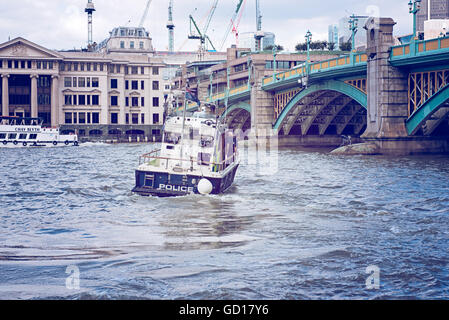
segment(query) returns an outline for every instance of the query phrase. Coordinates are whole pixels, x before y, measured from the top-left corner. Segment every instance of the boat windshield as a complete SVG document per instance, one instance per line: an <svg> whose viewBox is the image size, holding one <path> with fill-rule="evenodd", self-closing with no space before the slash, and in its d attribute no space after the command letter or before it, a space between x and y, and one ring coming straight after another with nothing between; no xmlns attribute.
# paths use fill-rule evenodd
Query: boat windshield
<svg viewBox="0 0 449 320"><path fill-rule="evenodd" d="M193 114L193 118L210 119L214 119L216 118L215 114L213 114L202 111L203 112L196 112Z"/></svg>
<svg viewBox="0 0 449 320"><path fill-rule="evenodd" d="M181 134L179 133L169 132L165 132L164 135L164 142L168 144L173 144L178 145L176 144L180 143L181 138Z"/></svg>

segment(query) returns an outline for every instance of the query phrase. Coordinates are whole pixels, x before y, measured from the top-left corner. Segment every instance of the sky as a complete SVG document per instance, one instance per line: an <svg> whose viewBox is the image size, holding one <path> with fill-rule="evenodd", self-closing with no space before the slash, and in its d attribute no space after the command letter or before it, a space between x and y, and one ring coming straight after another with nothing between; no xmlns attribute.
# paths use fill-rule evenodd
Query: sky
<svg viewBox="0 0 449 320"><path fill-rule="evenodd" d="M337 24L341 18L352 14L373 16L392 17L396 22L395 35L412 34L412 18L408 11L408 0L260 0L262 15L262 30L275 33L277 44L292 52L297 43L304 42L304 36L309 28L315 40L327 40L329 24ZM50 49L61 50L87 47L87 16L84 9L88 0L0 0L0 43L19 36ZM93 0L97 11L94 13L93 28L93 40L98 43L107 38L114 27L123 26L138 26L148 0ZM215 0L174 0L175 50L192 51L198 49L198 40L187 40L189 32L189 17L191 13L203 29L206 18ZM166 28L169 0L153 0L144 27L150 32L155 50L168 50L168 33ZM218 0L218 5L210 25L208 34L215 46L219 48L225 36L225 32L236 8L238 0ZM256 30L256 17L255 0L247 0L239 27L239 33ZM225 47L235 43L235 37L230 33Z"/></svg>

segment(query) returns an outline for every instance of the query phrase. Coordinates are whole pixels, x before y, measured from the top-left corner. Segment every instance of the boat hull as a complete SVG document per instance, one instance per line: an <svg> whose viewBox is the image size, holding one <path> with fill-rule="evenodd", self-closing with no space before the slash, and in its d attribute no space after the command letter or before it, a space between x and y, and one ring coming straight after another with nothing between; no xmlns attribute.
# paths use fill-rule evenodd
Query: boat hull
<svg viewBox="0 0 449 320"><path fill-rule="evenodd" d="M211 194L221 194L227 191L232 186L238 167L238 163L234 167L229 170L219 178L211 177L204 177L196 175L185 174L173 174L161 172L144 171L136 170L136 184L132 192L136 193L142 196L175 197L180 196L184 196L192 194L201 194L198 190L198 184L201 179L206 179L210 181L213 187Z"/></svg>
<svg viewBox="0 0 449 320"><path fill-rule="evenodd" d="M30 148L43 147L47 148L54 147L60 147L79 146L79 143L76 141L72 141L44 142L37 142L9 141L0 141L0 148Z"/></svg>

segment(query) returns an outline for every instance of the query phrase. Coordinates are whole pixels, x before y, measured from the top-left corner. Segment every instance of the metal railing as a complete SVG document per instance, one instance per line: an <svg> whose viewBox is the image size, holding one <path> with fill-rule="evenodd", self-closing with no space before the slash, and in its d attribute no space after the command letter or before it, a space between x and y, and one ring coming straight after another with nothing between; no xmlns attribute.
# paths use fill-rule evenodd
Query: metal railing
<svg viewBox="0 0 449 320"><path fill-rule="evenodd" d="M308 65L310 71L310 75L320 72L328 71L339 68L358 65L363 64L367 62L367 54L363 52L355 53L351 55L340 57L312 63ZM275 83L280 82L298 77L305 77L307 74L307 64L302 65L294 68L287 71L280 72L273 75L264 77L263 82L264 86Z"/></svg>
<svg viewBox="0 0 449 320"><path fill-rule="evenodd" d="M165 161L165 169L168 169L169 162L186 163L190 163L190 167L188 171L193 171L195 162L199 165L208 166L213 166L213 172L219 172L224 170L228 167L238 159L238 152L234 152L231 156L220 162L206 162L201 159L192 157L189 159L184 159L169 157L160 157L161 148L159 149L143 155L139 157L139 166L143 164L151 164L152 161L156 160L161 160ZM182 173L186 169L179 166L174 166L173 169L176 173L176 167ZM154 166L157 167L157 165Z"/></svg>
<svg viewBox="0 0 449 320"><path fill-rule="evenodd" d="M392 47L391 52L390 59L393 60L412 57L422 55L433 54L438 53L438 49L439 50L449 49L449 36L445 36L447 37L442 37L433 39L413 41L410 43Z"/></svg>

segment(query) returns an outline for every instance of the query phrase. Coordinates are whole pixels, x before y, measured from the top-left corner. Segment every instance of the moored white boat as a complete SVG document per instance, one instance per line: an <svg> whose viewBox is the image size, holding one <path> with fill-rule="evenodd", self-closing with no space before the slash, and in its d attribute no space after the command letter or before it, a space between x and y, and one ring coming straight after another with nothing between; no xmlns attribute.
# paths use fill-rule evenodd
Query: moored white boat
<svg viewBox="0 0 449 320"><path fill-rule="evenodd" d="M6 117L0 117L0 148L18 148L41 147L51 147L74 146L78 146L78 139L77 135L61 135L59 129L60 128L46 128L42 126L43 122L42 119L36 118Z"/></svg>

